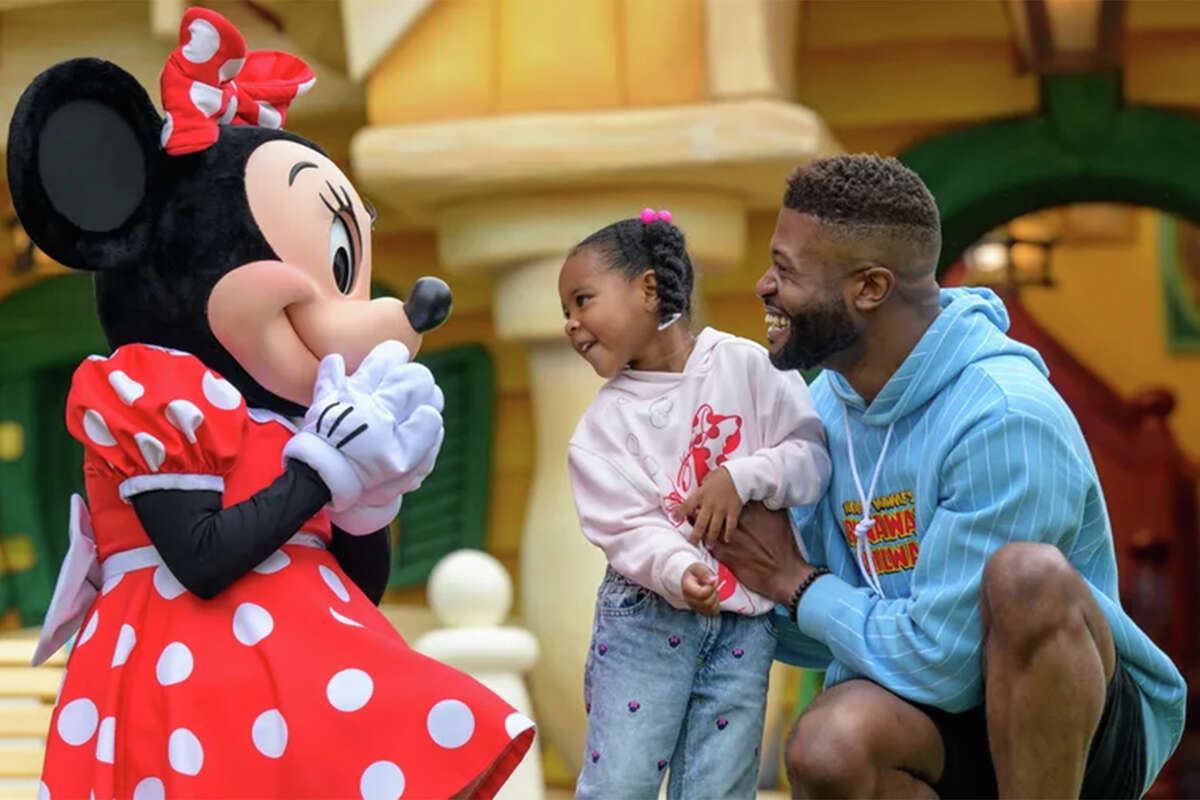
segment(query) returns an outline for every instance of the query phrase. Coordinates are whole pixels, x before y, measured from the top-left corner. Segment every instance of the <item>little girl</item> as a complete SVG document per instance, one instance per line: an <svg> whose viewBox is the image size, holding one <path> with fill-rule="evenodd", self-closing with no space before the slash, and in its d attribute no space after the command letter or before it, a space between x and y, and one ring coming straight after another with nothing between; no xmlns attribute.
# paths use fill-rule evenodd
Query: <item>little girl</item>
<svg viewBox="0 0 1200 800"><path fill-rule="evenodd" d="M569 443L569 469L584 536L604 551L610 564L598 593L593 637L584 680L589 727L576 798L654 798L669 765L668 797L752 797L755 791L769 671L776 643L770 602L740 586L732 574L688 538L731 534L745 502L761 501L773 509L815 502L824 493L831 470L823 430L800 374L775 370L761 345L707 327L695 335L689 329L693 272L682 234L668 213L645 209L640 217L618 221L592 234L572 250L559 273L559 290L571 346L607 381L585 413Z"/></svg>

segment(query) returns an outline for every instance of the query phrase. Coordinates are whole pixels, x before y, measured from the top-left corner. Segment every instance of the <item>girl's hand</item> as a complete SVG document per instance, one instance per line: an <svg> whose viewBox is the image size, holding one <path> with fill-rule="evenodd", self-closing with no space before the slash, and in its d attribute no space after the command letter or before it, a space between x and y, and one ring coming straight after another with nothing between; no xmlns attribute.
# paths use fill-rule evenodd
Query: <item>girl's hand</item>
<svg viewBox="0 0 1200 800"><path fill-rule="evenodd" d="M727 543L737 525L743 506L730 473L726 468L721 467L706 475L700 486L685 500L680 512L693 524L692 543L710 544L720 538Z"/></svg>
<svg viewBox="0 0 1200 800"><path fill-rule="evenodd" d="M710 617L715 617L719 612L719 601L717 585L717 577L704 563L696 562L690 566L684 574L681 583L682 594L689 607L698 612Z"/></svg>

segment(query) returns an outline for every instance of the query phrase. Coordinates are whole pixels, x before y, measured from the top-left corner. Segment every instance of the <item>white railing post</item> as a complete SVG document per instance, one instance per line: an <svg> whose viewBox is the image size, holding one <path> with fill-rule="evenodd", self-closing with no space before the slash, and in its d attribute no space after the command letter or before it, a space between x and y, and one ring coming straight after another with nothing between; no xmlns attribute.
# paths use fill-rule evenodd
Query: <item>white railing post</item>
<svg viewBox="0 0 1200 800"><path fill-rule="evenodd" d="M530 632L520 628L501 625L509 616L512 604L512 580L502 564L489 554L476 550L458 550L444 557L434 568L428 582L429 605L440 627L418 638L413 646L419 652L469 674L500 696L517 710L531 719L535 719L530 698L523 675L532 668L538 657L538 642ZM535 740L534 746L497 796L498 800L542 800L545 793L539 741Z"/></svg>

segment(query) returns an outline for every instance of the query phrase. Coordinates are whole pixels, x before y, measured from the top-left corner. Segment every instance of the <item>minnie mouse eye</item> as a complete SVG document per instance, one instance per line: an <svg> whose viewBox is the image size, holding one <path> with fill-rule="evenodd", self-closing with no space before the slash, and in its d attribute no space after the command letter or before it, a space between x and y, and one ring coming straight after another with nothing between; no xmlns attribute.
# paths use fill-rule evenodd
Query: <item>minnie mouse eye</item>
<svg viewBox="0 0 1200 800"><path fill-rule="evenodd" d="M354 254L353 242L346 223L341 216L335 216L331 225L329 244L329 255L334 281L339 291L343 294L348 295L354 286L356 260Z"/></svg>

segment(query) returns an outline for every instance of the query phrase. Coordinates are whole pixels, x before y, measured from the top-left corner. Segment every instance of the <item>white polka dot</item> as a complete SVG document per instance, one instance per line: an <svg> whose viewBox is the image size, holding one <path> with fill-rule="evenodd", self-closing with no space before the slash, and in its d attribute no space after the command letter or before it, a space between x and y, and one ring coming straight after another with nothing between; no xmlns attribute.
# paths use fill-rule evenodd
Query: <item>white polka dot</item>
<svg viewBox="0 0 1200 800"><path fill-rule="evenodd" d="M518 712L512 712L507 717L505 723L505 728L510 738L514 738L527 729L534 727L534 722L524 715Z"/></svg>
<svg viewBox="0 0 1200 800"><path fill-rule="evenodd" d="M91 354L87 356L87 361L107 361L109 357L96 354Z"/></svg>
<svg viewBox="0 0 1200 800"><path fill-rule="evenodd" d="M329 610L334 619L344 624L359 627L364 627L362 624L339 613L330 606Z"/></svg>
<svg viewBox="0 0 1200 800"><path fill-rule="evenodd" d="M100 722L96 747L96 757L98 761L109 764L114 764L115 742L115 718L110 716Z"/></svg>
<svg viewBox="0 0 1200 800"><path fill-rule="evenodd" d="M340 578L335 572L324 565L319 565L319 571L324 581L331 591L336 595L344 602L349 602L349 594Z"/></svg>
<svg viewBox="0 0 1200 800"><path fill-rule="evenodd" d="M190 37L188 43L181 48L182 55L189 61L196 64L202 64L210 60L216 53L220 47L221 42L219 33L211 23L201 18L196 18L188 26Z"/></svg>
<svg viewBox="0 0 1200 800"><path fill-rule="evenodd" d="M398 766L391 762L385 761L379 761L370 765L364 772L360 780L360 792L363 800L398 800L403 794L406 784L404 773Z"/></svg>
<svg viewBox="0 0 1200 800"><path fill-rule="evenodd" d="M222 90L199 81L193 81L189 90L189 96L194 106L207 117L212 117L220 111L223 99Z"/></svg>
<svg viewBox="0 0 1200 800"><path fill-rule="evenodd" d="M110 431L103 417L99 412L89 408L83 415L83 425L85 433L92 442L100 446L112 446L117 443Z"/></svg>
<svg viewBox="0 0 1200 800"><path fill-rule="evenodd" d="M132 650L136 643L136 633L133 627L127 624L123 624L120 630L112 659L111 666L114 667L120 666L125 664Z"/></svg>
<svg viewBox="0 0 1200 800"><path fill-rule="evenodd" d="M204 759L204 753L200 742L192 732L185 728L179 728L171 732L168 743L168 756L171 767L177 772L190 776L195 776L200 772Z"/></svg>
<svg viewBox="0 0 1200 800"><path fill-rule="evenodd" d="M258 101L258 122L259 126L271 128L280 128L282 124L282 115L270 104L264 101Z"/></svg>
<svg viewBox="0 0 1200 800"><path fill-rule="evenodd" d="M227 59L221 66L218 73L219 79L223 82L231 80L239 74L245 63L245 58Z"/></svg>
<svg viewBox="0 0 1200 800"><path fill-rule="evenodd" d="M172 642L163 649L156 666L156 676L159 683L164 686L180 683L189 677L193 669L194 663L192 655L187 646L180 642Z"/></svg>
<svg viewBox="0 0 1200 800"><path fill-rule="evenodd" d="M51 795L48 788L44 782L39 780L38 791L37 796L38 800L51 800Z"/></svg>
<svg viewBox="0 0 1200 800"><path fill-rule="evenodd" d="M95 611L90 617L84 627L84 628L77 641L76 647L82 646L93 636L97 628L99 619L98 611Z"/></svg>
<svg viewBox="0 0 1200 800"><path fill-rule="evenodd" d="M127 405L132 406L145 392L144 386L131 378L124 372L120 370L115 370L108 374L108 381L120 399Z"/></svg>
<svg viewBox="0 0 1200 800"><path fill-rule="evenodd" d="M338 710L346 712L356 711L364 706L370 699L373 693L373 681L367 673L361 670L352 668L340 671L331 678L327 685L326 694L331 705Z"/></svg>
<svg viewBox="0 0 1200 800"><path fill-rule="evenodd" d="M104 581L101 590L101 595L106 595L112 591L121 581L123 578L124 573L120 573L113 576Z"/></svg>
<svg viewBox="0 0 1200 800"><path fill-rule="evenodd" d="M258 643L272 632L274 624L272 616L264 607L251 603L242 603L236 608L233 620L233 631L236 639L243 645L252 646Z"/></svg>
<svg viewBox="0 0 1200 800"><path fill-rule="evenodd" d="M133 794L133 800L165 800L165 788L162 781L155 777L149 777L143 779L135 786Z"/></svg>
<svg viewBox="0 0 1200 800"><path fill-rule="evenodd" d="M157 472L166 458L166 449L162 442L151 434L144 432L138 432L133 436L147 466L152 472Z"/></svg>
<svg viewBox="0 0 1200 800"><path fill-rule="evenodd" d="M474 715L464 702L453 699L446 699L434 705L427 717L427 729L430 736L436 744L447 749L455 749L467 743L473 735L475 728Z"/></svg>
<svg viewBox="0 0 1200 800"><path fill-rule="evenodd" d="M94 703L86 698L79 698L65 705L59 714L57 722L57 731L60 737L69 745L78 746L87 742L95 732L98 724L98 712Z"/></svg>
<svg viewBox="0 0 1200 800"><path fill-rule="evenodd" d="M183 594L186 590L165 565L160 565L155 570L153 577L153 585L160 596L167 600L171 600Z"/></svg>
<svg viewBox="0 0 1200 800"><path fill-rule="evenodd" d="M228 125L232 123L236 115L238 107L238 99L236 95L231 95L226 106L226 108L218 120L218 124L224 125Z"/></svg>
<svg viewBox="0 0 1200 800"><path fill-rule="evenodd" d="M252 727L252 738L255 748L263 755L269 758L276 759L282 756L287 746L288 732L286 722L279 710L271 709L259 715L255 720Z"/></svg>
<svg viewBox="0 0 1200 800"><path fill-rule="evenodd" d="M173 118L170 112L165 113L165 120L160 133L160 146L165 148L173 132Z"/></svg>
<svg viewBox="0 0 1200 800"><path fill-rule="evenodd" d="M277 550L252 570L260 574L272 574L281 570L290 564L290 557L281 550Z"/></svg>
<svg viewBox="0 0 1200 800"><path fill-rule="evenodd" d="M202 390L207 401L215 407L224 410L236 409L241 401L241 395L231 383L215 375L207 370L202 380Z"/></svg>
<svg viewBox="0 0 1200 800"><path fill-rule="evenodd" d="M165 415L170 424L184 434L190 443L196 443L195 431L204 422L204 414L196 405L186 399L176 399L167 404Z"/></svg>
<svg viewBox="0 0 1200 800"><path fill-rule="evenodd" d="M306 93L312 89L316 82L316 78L315 76L297 86L296 96L298 97Z"/></svg>

